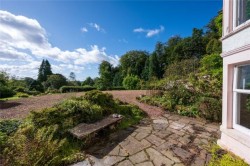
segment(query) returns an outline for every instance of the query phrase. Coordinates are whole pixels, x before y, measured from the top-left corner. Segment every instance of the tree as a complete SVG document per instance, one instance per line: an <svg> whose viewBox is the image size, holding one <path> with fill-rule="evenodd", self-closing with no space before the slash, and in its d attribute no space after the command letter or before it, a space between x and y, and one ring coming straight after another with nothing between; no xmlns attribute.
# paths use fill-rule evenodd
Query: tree
<svg viewBox="0 0 250 166"><path fill-rule="evenodd" d="M140 87L140 78L139 80L138 76L129 75L125 77L123 81L123 87L125 87L127 89L132 90L139 89Z"/></svg>
<svg viewBox="0 0 250 166"><path fill-rule="evenodd" d="M8 85L7 84L9 78L6 72L0 71L0 86Z"/></svg>
<svg viewBox="0 0 250 166"><path fill-rule="evenodd" d="M105 61L102 61L102 62L99 67L99 71L100 79L98 80L98 84L100 88L100 89L104 90L106 89L110 89L112 86L113 81L112 76L112 66L109 62Z"/></svg>
<svg viewBox="0 0 250 166"><path fill-rule="evenodd" d="M163 43L159 42L158 41L155 47L154 54L156 54L158 61L158 68L159 66L158 72L158 76L156 77L161 78L162 78L165 71L166 64L166 60L165 47Z"/></svg>
<svg viewBox="0 0 250 166"><path fill-rule="evenodd" d="M149 58L146 59L148 60L146 60L144 68L142 72L142 78L144 81L148 81L149 79Z"/></svg>
<svg viewBox="0 0 250 166"><path fill-rule="evenodd" d="M41 64L38 72L38 76L37 80L40 82L42 82L46 81L49 75L52 75L51 66L48 60L43 60Z"/></svg>
<svg viewBox="0 0 250 166"><path fill-rule="evenodd" d="M222 46L221 42L217 39L211 39L207 45L206 48L206 52L207 54L211 54L215 53L220 54L222 51Z"/></svg>
<svg viewBox="0 0 250 166"><path fill-rule="evenodd" d="M146 61L149 56L149 54L145 51L139 51L133 50L128 52L120 58L121 68L122 76L125 77L128 75L135 75L139 77L140 78L142 78L142 72L145 66Z"/></svg>
<svg viewBox="0 0 250 166"><path fill-rule="evenodd" d="M154 53L150 56L149 67L149 77L150 79L154 77L159 78L160 78L160 70L159 61L156 53Z"/></svg>
<svg viewBox="0 0 250 166"><path fill-rule="evenodd" d="M76 76L74 72L70 72L69 79L71 81L76 81Z"/></svg>
<svg viewBox="0 0 250 166"><path fill-rule="evenodd" d="M194 28L193 31L191 39L190 52L191 50L190 55L190 57L195 57L199 59L204 55L205 55L206 51L206 46L204 42L203 35L203 30L201 29Z"/></svg>
<svg viewBox="0 0 250 166"><path fill-rule="evenodd" d="M53 75L49 75L47 80L46 82L47 86L53 89L58 89L63 86L66 85L67 85L67 81L65 77L63 75L59 74L51 74Z"/></svg>
<svg viewBox="0 0 250 166"><path fill-rule="evenodd" d="M89 86L93 86L95 84L94 80L90 77L88 77L82 82L82 86L89 85Z"/></svg>

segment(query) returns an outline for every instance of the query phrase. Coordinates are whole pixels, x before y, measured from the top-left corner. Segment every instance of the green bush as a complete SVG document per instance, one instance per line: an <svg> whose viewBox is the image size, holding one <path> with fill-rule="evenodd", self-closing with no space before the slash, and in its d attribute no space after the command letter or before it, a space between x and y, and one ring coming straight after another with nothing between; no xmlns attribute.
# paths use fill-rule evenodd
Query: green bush
<svg viewBox="0 0 250 166"><path fill-rule="evenodd" d="M45 92L46 94L50 94L61 93L61 91L57 89L48 88Z"/></svg>
<svg viewBox="0 0 250 166"><path fill-rule="evenodd" d="M62 93L71 92L82 92L94 90L97 88L90 86L85 85L87 86L64 86L60 88L60 92Z"/></svg>
<svg viewBox="0 0 250 166"><path fill-rule="evenodd" d="M38 91L25 91L25 93L28 93L26 94L36 96L42 93Z"/></svg>
<svg viewBox="0 0 250 166"><path fill-rule="evenodd" d="M16 120L0 120L0 156L1 158L1 153L2 155L4 149L7 145L7 141L9 136L15 132L16 132L21 123L20 121Z"/></svg>
<svg viewBox="0 0 250 166"><path fill-rule="evenodd" d="M16 92L20 92L25 93L27 91L25 87L17 86L19 87L15 87L14 90Z"/></svg>
<svg viewBox="0 0 250 166"><path fill-rule="evenodd" d="M199 111L199 115L204 118L213 121L221 121L222 114L221 110L222 112L221 106L222 108L222 100L220 99L209 97L201 97L197 103L196 104Z"/></svg>
<svg viewBox="0 0 250 166"><path fill-rule="evenodd" d="M15 96L22 98L28 98L30 96L26 93L20 92L18 92Z"/></svg>
<svg viewBox="0 0 250 166"><path fill-rule="evenodd" d="M125 77L123 81L123 87L125 87L127 89L131 90L140 89L140 78L139 80L138 76L129 75Z"/></svg>
<svg viewBox="0 0 250 166"><path fill-rule="evenodd" d="M116 104L114 100L113 101L113 96L110 94L106 93L102 93L102 92L98 90L94 90L92 91L86 92L85 96L84 94L84 99L85 99L89 101L94 104L100 105L104 110L104 113L105 115L113 113L115 111L113 110L116 106Z"/></svg>
<svg viewBox="0 0 250 166"><path fill-rule="evenodd" d="M82 141L76 141L68 134L68 130L82 122L89 123L97 121L101 119L105 116L112 113L119 113L125 116L120 126L121 128L130 126L138 122L143 116L142 111L133 106L125 106L124 103L114 101L112 96L110 94L106 94L96 90L85 93L85 96L66 100L58 104L51 108L46 108L40 111L32 112L30 116L24 120L24 121L17 131L6 140L6 136L0 132L0 143L4 142L5 146L3 159L5 165L60 165L69 165L75 162L84 160L85 156L82 152L84 147L86 147L86 142Z"/></svg>
<svg viewBox="0 0 250 166"><path fill-rule="evenodd" d="M186 59L188 60L184 60L176 62L173 63L168 66L165 72L164 77L167 77L168 79L177 80L175 79L185 78L191 74L192 73L196 73L199 66L199 62L198 59Z"/></svg>
<svg viewBox="0 0 250 166"><path fill-rule="evenodd" d="M9 135L17 130L19 126L21 123L19 120L0 120L0 132L4 133L8 135Z"/></svg>
<svg viewBox="0 0 250 166"><path fill-rule="evenodd" d="M4 98L11 97L15 94L14 91L9 88L5 86L1 86L0 84L0 98Z"/></svg>

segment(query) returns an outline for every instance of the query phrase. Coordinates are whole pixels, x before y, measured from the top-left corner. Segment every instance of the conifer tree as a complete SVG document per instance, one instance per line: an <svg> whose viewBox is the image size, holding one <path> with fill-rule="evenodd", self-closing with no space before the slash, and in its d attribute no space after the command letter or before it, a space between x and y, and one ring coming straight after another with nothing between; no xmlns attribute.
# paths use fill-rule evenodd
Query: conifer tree
<svg viewBox="0 0 250 166"><path fill-rule="evenodd" d="M51 66L48 60L43 60L41 64L38 72L38 76L37 80L40 82L43 82L47 80L48 75L52 75L53 74L51 70Z"/></svg>

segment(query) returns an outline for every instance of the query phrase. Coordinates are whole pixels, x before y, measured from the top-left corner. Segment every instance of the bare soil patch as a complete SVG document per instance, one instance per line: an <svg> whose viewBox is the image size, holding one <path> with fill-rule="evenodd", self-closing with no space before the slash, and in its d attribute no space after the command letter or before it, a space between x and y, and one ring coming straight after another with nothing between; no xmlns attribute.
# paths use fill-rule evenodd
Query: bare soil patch
<svg viewBox="0 0 250 166"><path fill-rule="evenodd" d="M80 93L74 93L56 94L52 94L41 96L32 97L28 98L24 98L15 100L5 101L0 101L0 119L21 119L27 117L28 114L33 110L38 111L45 108L51 107L57 103L64 100L72 97L76 97L80 96L84 94L83 92L78 92ZM128 91L106 91L107 93L111 93L114 97L124 102L125 102L136 105L140 107L140 109L144 110L150 117L157 117L163 114L164 112L162 109L157 107L148 105L137 101L136 97L146 94L146 90L132 90Z"/></svg>

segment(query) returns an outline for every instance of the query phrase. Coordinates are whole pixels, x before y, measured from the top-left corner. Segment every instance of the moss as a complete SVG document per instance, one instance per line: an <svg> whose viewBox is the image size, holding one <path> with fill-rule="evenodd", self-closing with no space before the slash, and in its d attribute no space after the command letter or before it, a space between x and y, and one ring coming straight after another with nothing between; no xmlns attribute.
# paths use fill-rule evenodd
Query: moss
<svg viewBox="0 0 250 166"><path fill-rule="evenodd" d="M214 145L211 149L212 158L209 163L208 166L248 166L248 164L243 161L243 160L236 156L232 154L221 149L218 145Z"/></svg>

